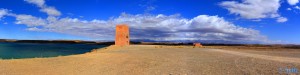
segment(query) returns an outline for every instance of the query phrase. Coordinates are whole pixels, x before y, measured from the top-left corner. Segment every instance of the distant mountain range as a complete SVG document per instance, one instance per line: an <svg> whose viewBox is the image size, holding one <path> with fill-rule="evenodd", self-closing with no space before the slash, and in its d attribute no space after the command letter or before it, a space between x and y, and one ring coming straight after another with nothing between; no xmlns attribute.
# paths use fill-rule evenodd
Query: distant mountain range
<svg viewBox="0 0 300 75"><path fill-rule="evenodd" d="M252 42L253 43L245 42L234 42L230 41L214 40L196 40L198 41L192 40L180 40L164 41L160 41L145 39L131 39L131 44L137 44L154 45L193 45L193 43L200 43L204 45L217 45L228 46L232 46L249 45L258 45L262 43L258 43ZM74 40L24 40L6 39L0 39L0 42L4 42L19 43L60 43L77 44L96 44L109 45L113 45L114 43L114 41L92 41ZM288 45L292 45L294 44L290 44Z"/></svg>
<svg viewBox="0 0 300 75"><path fill-rule="evenodd" d="M75 40L21 40L7 39L0 39L0 42L4 42L19 43L61 43L76 44L105 44L110 45L115 43L113 42L103 42L89 41Z"/></svg>
<svg viewBox="0 0 300 75"><path fill-rule="evenodd" d="M210 44L261 44L263 43L255 42L237 42L231 41L217 40L179 40L165 41L160 41L145 39L131 39L132 42L146 42L161 43L159 42L168 43L195 43Z"/></svg>

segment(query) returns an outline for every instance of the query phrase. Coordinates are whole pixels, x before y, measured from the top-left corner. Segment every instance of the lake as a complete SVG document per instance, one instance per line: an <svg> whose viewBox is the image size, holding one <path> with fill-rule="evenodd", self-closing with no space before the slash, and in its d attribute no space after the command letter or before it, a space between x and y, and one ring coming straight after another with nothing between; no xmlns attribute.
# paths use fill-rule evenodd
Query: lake
<svg viewBox="0 0 300 75"><path fill-rule="evenodd" d="M63 56L77 54L82 54L88 52L89 52L93 49L106 47L107 45L86 44L70 44L52 43L46 43L48 44L42 43L0 43L0 59L15 59L28 58L45 57L50 57Z"/></svg>

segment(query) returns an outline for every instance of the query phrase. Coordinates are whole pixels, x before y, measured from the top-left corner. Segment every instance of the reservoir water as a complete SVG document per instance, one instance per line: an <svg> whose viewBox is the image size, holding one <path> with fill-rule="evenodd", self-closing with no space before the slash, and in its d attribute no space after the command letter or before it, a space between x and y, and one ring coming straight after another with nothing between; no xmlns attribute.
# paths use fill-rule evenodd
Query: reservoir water
<svg viewBox="0 0 300 75"><path fill-rule="evenodd" d="M93 49L106 47L106 45L87 44L70 44L52 43L46 43L48 44L40 43L0 43L0 59L15 59L28 58L45 57L50 57L63 56L77 54L82 54L88 52L89 52Z"/></svg>

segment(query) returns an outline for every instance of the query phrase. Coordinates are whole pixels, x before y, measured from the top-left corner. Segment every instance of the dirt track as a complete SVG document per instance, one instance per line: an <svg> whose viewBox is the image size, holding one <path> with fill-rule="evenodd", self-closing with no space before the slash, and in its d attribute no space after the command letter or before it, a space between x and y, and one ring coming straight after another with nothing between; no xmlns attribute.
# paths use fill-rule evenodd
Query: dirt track
<svg viewBox="0 0 300 75"><path fill-rule="evenodd" d="M288 67L288 68L293 67L300 69L300 58L296 57L273 56L265 54L256 54L249 51L240 51L217 49L202 48L180 47L153 46L152 46L135 45L129 47L121 48L117 48L113 47L106 49L99 50L95 52L80 55L64 56L63 57L47 58L22 59L18 60L0 60L0 74L5 75L13 75L11 74L20 75L28 74L43 75L108 75L171 75L210 75L225 75L223 74L231 75L252 74L250 75L265 74L280 74L279 68L283 68Z"/></svg>

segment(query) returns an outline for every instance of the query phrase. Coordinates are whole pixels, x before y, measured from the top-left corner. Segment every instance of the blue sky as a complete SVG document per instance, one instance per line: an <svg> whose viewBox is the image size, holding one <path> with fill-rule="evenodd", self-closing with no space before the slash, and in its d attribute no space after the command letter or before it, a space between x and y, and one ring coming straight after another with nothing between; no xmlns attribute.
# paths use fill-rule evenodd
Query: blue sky
<svg viewBox="0 0 300 75"><path fill-rule="evenodd" d="M161 0L71 0L0 0L0 39L27 39L50 40L114 40L114 28L116 24L129 24L131 36L132 39L146 39L162 41L190 40L195 41L200 40L247 43L247 42L254 43L283 43L300 44L299 24L300 10L300 5L298 0L238 0L234 1L230 0Z"/></svg>

